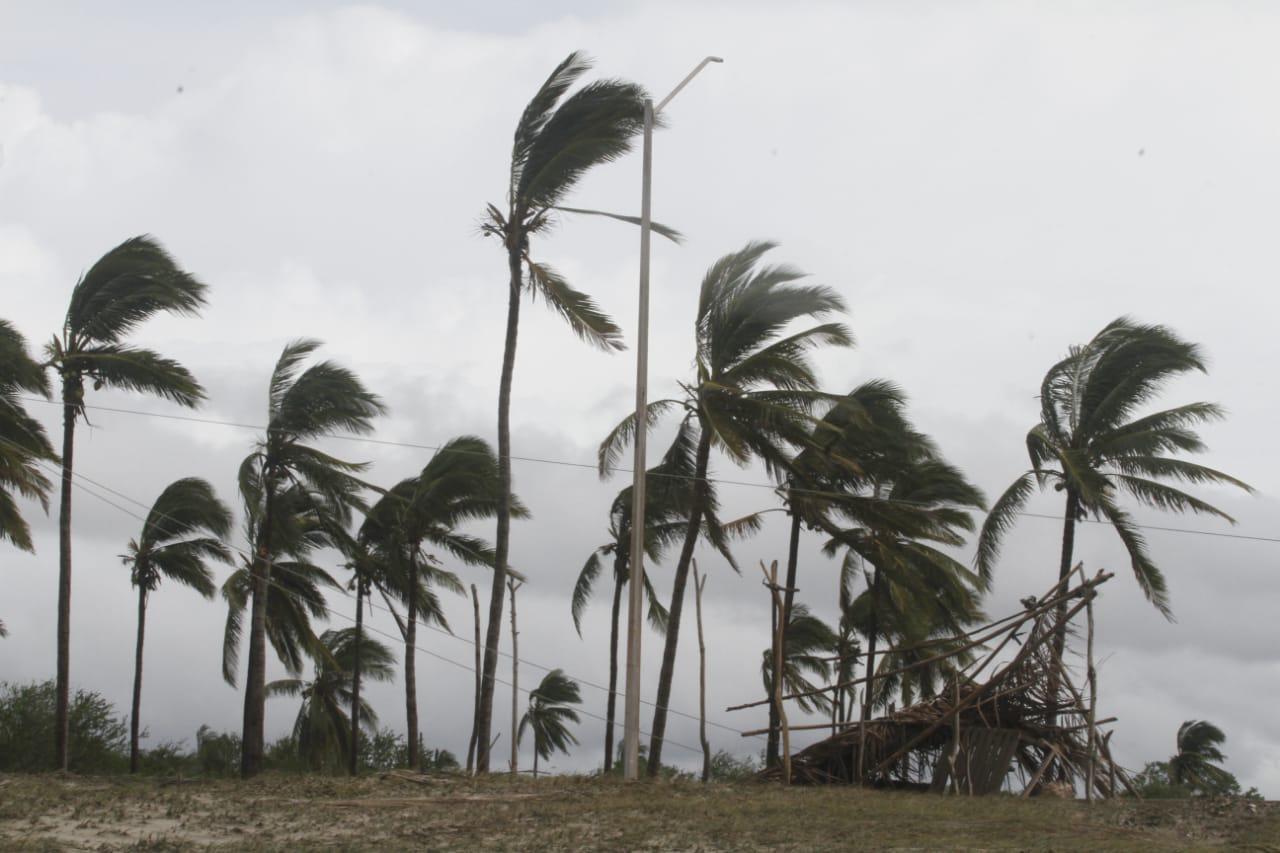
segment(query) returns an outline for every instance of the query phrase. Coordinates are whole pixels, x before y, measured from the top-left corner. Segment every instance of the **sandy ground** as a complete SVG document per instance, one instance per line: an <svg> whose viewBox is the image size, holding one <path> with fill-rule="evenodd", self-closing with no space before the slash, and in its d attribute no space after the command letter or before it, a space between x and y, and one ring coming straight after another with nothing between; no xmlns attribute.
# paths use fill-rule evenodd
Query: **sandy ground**
<svg viewBox="0 0 1280 853"><path fill-rule="evenodd" d="M767 850L861 849L1084 850L1221 849L1280 850L1280 805L1214 801L1085 803L1000 797L972 799L827 788L785 788L751 783L706 786L684 781L625 786L615 781L573 777L534 780L499 777L478 781L448 776L407 778L398 774L349 779L273 774L251 782L58 776L0 776L0 848L7 850L398 850Z"/></svg>

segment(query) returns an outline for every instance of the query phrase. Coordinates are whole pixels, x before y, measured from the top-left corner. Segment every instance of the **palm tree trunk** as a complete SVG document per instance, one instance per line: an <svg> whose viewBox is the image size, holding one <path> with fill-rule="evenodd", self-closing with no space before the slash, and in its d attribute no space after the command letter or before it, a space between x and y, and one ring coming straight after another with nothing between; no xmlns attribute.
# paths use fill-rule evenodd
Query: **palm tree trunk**
<svg viewBox="0 0 1280 853"><path fill-rule="evenodd" d="M66 379L63 390L63 414L64 418L59 525L59 573L57 615L56 707L55 724L55 766L64 771L69 770L69 663L71 576L71 526L74 435L77 412L75 402L83 393L78 381Z"/></svg>
<svg viewBox="0 0 1280 853"><path fill-rule="evenodd" d="M801 528L800 516L793 511L789 513L791 520L787 570L783 606L783 623L781 632L784 654L786 633L792 610L796 583L799 539ZM778 763L779 729L780 723L779 710L771 701L769 716L769 731L766 767L773 767ZM781 674L775 669L773 676L775 683Z"/></svg>
<svg viewBox="0 0 1280 853"><path fill-rule="evenodd" d="M136 774L139 768L140 708L143 665L143 657L146 601L147 593L145 585L139 584L138 615L135 661L135 674L132 698L130 733L130 774Z"/></svg>
<svg viewBox="0 0 1280 853"><path fill-rule="evenodd" d="M510 432L509 420L510 400L517 342L522 271L521 246L523 235L514 223L508 247L509 281L509 300L498 408L498 456L499 478L503 495L496 514L495 557L480 700L476 713L477 745L476 772L488 773L490 765L490 730L508 559L511 503Z"/></svg>
<svg viewBox="0 0 1280 853"><path fill-rule="evenodd" d="M252 592L248 666L247 670L243 722L241 776L247 779L260 773L264 769L265 733L265 678L266 642L265 625L272 553L270 545L273 517L275 483L269 473L265 479L263 519L259 531L255 558L251 570L251 584Z"/></svg>
<svg viewBox="0 0 1280 853"><path fill-rule="evenodd" d="M622 575L617 564L625 561L620 548L615 560L615 588L613 597L610 642L610 661L604 751L604 772L608 774L612 770L613 760L614 725L616 709L618 666L619 628L621 596L624 584Z"/></svg>
<svg viewBox="0 0 1280 853"><path fill-rule="evenodd" d="M514 776L518 771L518 749L519 745L517 735L519 689L518 682L518 640L516 598L516 592L519 586L513 579L509 579L511 602L512 670L511 733L510 773Z"/></svg>
<svg viewBox="0 0 1280 853"><path fill-rule="evenodd" d="M363 626L363 602L365 587L363 580L357 579L357 590L355 626L355 641L352 679L352 697L350 717L351 721L351 740L348 771L351 776L357 775L359 764L359 720Z"/></svg>
<svg viewBox="0 0 1280 853"><path fill-rule="evenodd" d="M1079 510L1079 499L1077 494L1072 488L1067 489L1059 578L1061 582L1071 573L1076 519ZM1066 631L1065 619L1068 602L1064 601L1057 606L1057 621L1053 643L1053 654L1056 662L1061 663L1065 649Z"/></svg>
<svg viewBox="0 0 1280 853"><path fill-rule="evenodd" d="M661 754L673 677L683 600L693 553L699 537L706 498L706 477L710 451L710 430L704 427L701 431L696 457L694 479L691 483L692 497L687 532L675 573L655 710L648 756L647 775L656 779L661 765Z"/></svg>
<svg viewBox="0 0 1280 853"><path fill-rule="evenodd" d="M405 631L405 676L408 764L410 769L418 769L420 762L419 749L418 716L416 694L416 632L418 577L416 544L409 556L408 566L407 611Z"/></svg>
<svg viewBox="0 0 1280 853"><path fill-rule="evenodd" d="M473 603L475 624L474 633L474 652L475 656L474 673L475 683L473 701L473 717L466 762L466 772L470 776L474 769L477 739L476 716L475 711L479 705L481 690L481 671L482 667L480 607L476 585L472 583L471 590Z"/></svg>
<svg viewBox="0 0 1280 853"><path fill-rule="evenodd" d="M868 644L865 675L868 680L864 683L864 697L861 720L865 721L870 718L874 692L874 682L870 680L874 676L876 651L878 636L878 611L881 594L881 573L879 567L875 567L873 573Z"/></svg>
<svg viewBox="0 0 1280 853"><path fill-rule="evenodd" d="M533 778L536 779L538 775L538 754L535 748L535 751L533 765Z"/></svg>
<svg viewBox="0 0 1280 853"><path fill-rule="evenodd" d="M695 609L697 633L699 648L699 734L703 757L701 780L704 784L709 782L711 769L711 752L706 730L706 678L707 674L705 641L704 636L702 614L702 595L705 584L705 575L700 578L695 564L693 568L695 585Z"/></svg>

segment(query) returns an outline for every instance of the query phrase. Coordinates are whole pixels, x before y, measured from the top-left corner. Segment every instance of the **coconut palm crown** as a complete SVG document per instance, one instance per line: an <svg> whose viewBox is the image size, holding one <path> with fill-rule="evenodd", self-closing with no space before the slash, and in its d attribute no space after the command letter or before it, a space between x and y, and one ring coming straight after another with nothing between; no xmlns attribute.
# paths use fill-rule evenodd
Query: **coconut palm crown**
<svg viewBox="0 0 1280 853"><path fill-rule="evenodd" d="M1072 566L1075 524L1091 517L1111 524L1124 545L1143 595L1168 618L1173 619L1166 581L1150 554L1143 534L1118 499L1124 495L1142 505L1161 510L1211 515L1235 522L1227 513L1175 486L1167 484L1228 485L1252 492L1247 484L1220 471L1179 458L1174 454L1203 452L1206 448L1195 427L1225 417L1222 407L1208 402L1197 402L1141 415L1170 381L1192 371L1207 372L1201 347L1182 339L1165 326L1140 324L1125 316L1111 322L1087 344L1075 347L1045 375L1040 391L1041 417L1027 434L1026 445L1032 468L1017 479L994 504L982 528L975 563L985 577L993 570L1002 539L1037 486L1065 493L1065 516L1059 577L1066 577Z"/></svg>
<svg viewBox="0 0 1280 853"><path fill-rule="evenodd" d="M569 728L570 723L577 724L580 719L571 706L581 704L579 685L571 679L560 669L554 669L547 673L536 688L530 692L528 709L522 717L518 729L518 741L523 742L526 731L531 730L534 737L534 776L538 771L538 759L548 760L556 750L567 754L571 745L576 745L578 741Z"/></svg>
<svg viewBox="0 0 1280 853"><path fill-rule="evenodd" d="M24 393L50 397L50 387L46 374L28 354L25 339L10 322L0 319L0 540L7 539L22 551L33 551L30 529L19 509L17 497L38 501L47 514L52 484L44 464L56 462L57 457L42 425L28 414L21 398Z"/></svg>

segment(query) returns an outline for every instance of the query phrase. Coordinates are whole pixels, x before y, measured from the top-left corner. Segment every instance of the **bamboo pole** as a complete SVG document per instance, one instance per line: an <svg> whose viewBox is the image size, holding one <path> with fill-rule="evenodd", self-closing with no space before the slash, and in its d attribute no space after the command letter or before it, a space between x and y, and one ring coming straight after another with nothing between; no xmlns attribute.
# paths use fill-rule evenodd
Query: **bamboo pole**
<svg viewBox="0 0 1280 853"><path fill-rule="evenodd" d="M706 650L704 637L702 613L702 602L703 590L707 579L706 575L699 576L697 562L693 559L692 566L695 584L695 606L700 665L699 678L699 735L703 753L702 782L709 783L711 764L711 752L706 730L706 685L707 679Z"/></svg>

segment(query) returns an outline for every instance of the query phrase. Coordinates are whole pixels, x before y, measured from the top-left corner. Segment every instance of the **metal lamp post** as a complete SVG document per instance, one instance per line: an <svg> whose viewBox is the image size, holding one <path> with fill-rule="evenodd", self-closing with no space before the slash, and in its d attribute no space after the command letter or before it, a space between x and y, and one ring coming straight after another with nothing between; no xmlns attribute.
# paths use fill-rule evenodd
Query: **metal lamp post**
<svg viewBox="0 0 1280 853"><path fill-rule="evenodd" d="M644 104L639 302L637 341L637 364L633 478L633 494L627 634L627 649L624 715L624 778L635 781L639 777L640 680L644 565L646 440L649 303L649 285L651 218L652 133L655 116L709 63L724 61L719 57L707 56L655 107L647 98Z"/></svg>

